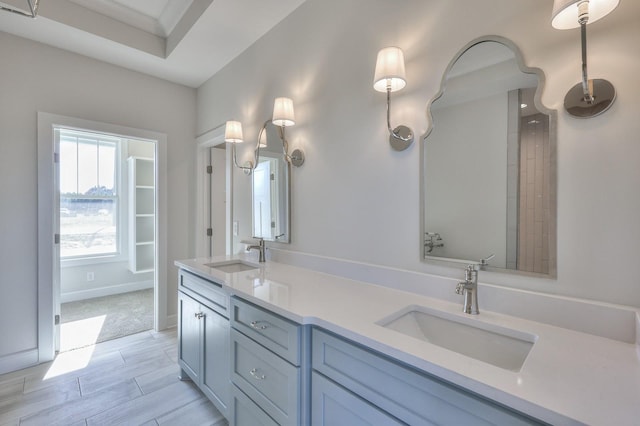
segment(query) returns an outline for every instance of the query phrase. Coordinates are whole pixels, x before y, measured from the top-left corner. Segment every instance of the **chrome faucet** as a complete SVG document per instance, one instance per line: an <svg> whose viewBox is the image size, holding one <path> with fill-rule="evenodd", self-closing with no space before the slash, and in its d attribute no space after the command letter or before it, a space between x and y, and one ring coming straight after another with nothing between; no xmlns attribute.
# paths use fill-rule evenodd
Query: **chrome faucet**
<svg viewBox="0 0 640 426"><path fill-rule="evenodd" d="M465 270L465 281L459 282L456 287L456 293L464 296L464 301L463 312L468 314L475 315L479 314L478 301L477 288L478 270L476 264L469 264Z"/></svg>
<svg viewBox="0 0 640 426"><path fill-rule="evenodd" d="M259 262L265 262L265 249L266 251L265 240L262 238L255 238L259 241L257 245L250 245L245 248L247 252L253 249L255 249L259 251Z"/></svg>

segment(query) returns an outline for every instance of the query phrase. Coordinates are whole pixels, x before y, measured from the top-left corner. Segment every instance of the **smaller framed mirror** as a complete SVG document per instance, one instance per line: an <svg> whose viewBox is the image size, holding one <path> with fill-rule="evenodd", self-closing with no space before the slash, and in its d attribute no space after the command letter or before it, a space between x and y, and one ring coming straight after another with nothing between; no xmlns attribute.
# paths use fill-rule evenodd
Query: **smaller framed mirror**
<svg viewBox="0 0 640 426"><path fill-rule="evenodd" d="M279 129L268 120L259 135L259 146L256 150L256 166L252 174L252 222L253 236L261 238L265 240L286 243L290 243L290 165L284 158L282 142L279 135Z"/></svg>

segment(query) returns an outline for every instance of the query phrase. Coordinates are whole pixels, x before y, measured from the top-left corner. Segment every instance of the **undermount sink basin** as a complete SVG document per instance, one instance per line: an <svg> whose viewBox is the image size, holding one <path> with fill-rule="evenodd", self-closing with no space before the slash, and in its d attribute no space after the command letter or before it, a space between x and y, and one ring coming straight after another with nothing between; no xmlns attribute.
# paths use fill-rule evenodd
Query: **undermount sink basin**
<svg viewBox="0 0 640 426"><path fill-rule="evenodd" d="M226 273L230 273L241 272L254 269L258 269L258 266L253 265L249 263L238 260L233 260L229 261L223 261L205 264L205 266L219 270Z"/></svg>
<svg viewBox="0 0 640 426"><path fill-rule="evenodd" d="M410 306L378 322L381 326L461 354L493 365L498 367L516 372L520 371L526 358L537 339L535 335L495 325L480 322L475 318L466 318L420 306Z"/></svg>

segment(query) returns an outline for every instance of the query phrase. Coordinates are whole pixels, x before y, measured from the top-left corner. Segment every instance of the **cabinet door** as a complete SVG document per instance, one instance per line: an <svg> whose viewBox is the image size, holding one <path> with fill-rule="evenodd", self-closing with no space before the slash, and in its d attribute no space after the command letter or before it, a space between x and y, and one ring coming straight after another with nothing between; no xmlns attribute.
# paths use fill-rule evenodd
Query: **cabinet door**
<svg viewBox="0 0 640 426"><path fill-rule="evenodd" d="M382 411L314 371L312 375L312 426L322 426L345 425L354 426L385 425L400 425L404 424Z"/></svg>
<svg viewBox="0 0 640 426"><path fill-rule="evenodd" d="M205 315L202 320L204 326L203 339L203 351L202 390L214 403L220 412L226 417L230 391L230 354L229 350L230 330L229 321L214 311L204 306L201 306L202 311Z"/></svg>
<svg viewBox="0 0 640 426"><path fill-rule="evenodd" d="M193 381L199 383L200 365L200 304L191 298L179 292L179 363L182 369L186 371Z"/></svg>

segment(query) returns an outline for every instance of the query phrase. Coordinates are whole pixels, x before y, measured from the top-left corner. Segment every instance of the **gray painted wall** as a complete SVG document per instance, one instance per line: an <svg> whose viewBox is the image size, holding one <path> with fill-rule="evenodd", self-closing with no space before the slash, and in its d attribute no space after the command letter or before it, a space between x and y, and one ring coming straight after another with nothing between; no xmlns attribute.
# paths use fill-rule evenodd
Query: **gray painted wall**
<svg viewBox="0 0 640 426"><path fill-rule="evenodd" d="M392 122L410 125L418 135L427 129L426 104L438 91L444 70L461 48L475 38L493 34L511 39L522 50L526 65L542 68L548 77L542 100L546 106L561 110L565 93L580 79L579 30L558 31L550 27L552 0L405 0L401 1L339 0L309 0L198 89L198 134L230 119L242 120L247 140L256 138L260 124L271 115L274 97L287 95L294 99L298 123L287 132L291 146L305 148L306 164L292 172L292 243L284 249L460 278L462 269L420 262L420 142L401 153L390 150L385 122L385 95L372 90L372 81L377 50L395 44L405 50L408 86L393 96ZM640 176L638 135L640 131L640 85L635 71L640 67L640 25L640 2L622 1L612 14L589 26L590 75L611 79L619 93L613 108L602 116L587 120L570 119L562 110L558 115L558 276L555 281L507 274L483 273L482 281L640 307L640 280L633 267L640 252ZM250 191L249 179L237 170L234 176L236 211L242 237L248 236ZM251 154L241 151L239 163Z"/></svg>
<svg viewBox="0 0 640 426"><path fill-rule="evenodd" d="M42 111L67 116L156 131L168 135L168 244L167 284L167 308L169 315L176 315L177 270L173 265L173 260L190 256L193 244L191 224L193 197L186 188L193 188L195 109L195 90L0 32L0 55L3 59L0 83L0 199L0 312L0 357L33 349L37 346L37 156L37 112Z"/></svg>

